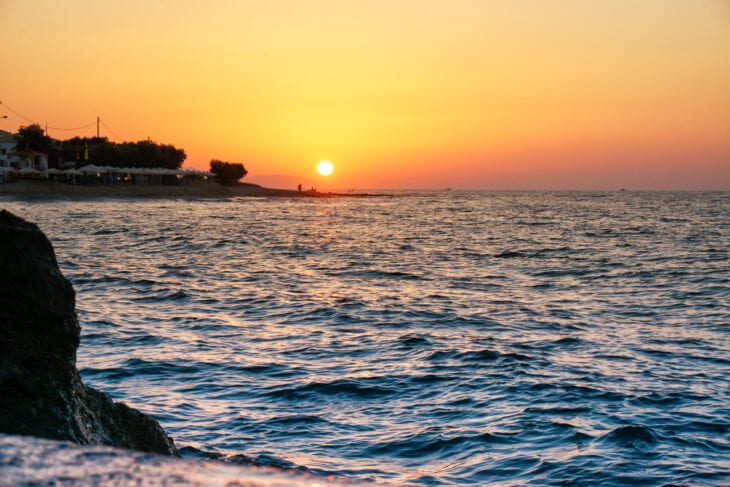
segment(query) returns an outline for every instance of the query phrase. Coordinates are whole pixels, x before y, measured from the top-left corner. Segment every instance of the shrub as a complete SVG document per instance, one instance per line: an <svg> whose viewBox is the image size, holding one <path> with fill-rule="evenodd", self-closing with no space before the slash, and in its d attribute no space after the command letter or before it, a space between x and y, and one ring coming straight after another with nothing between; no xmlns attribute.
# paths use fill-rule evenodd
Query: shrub
<svg viewBox="0 0 730 487"><path fill-rule="evenodd" d="M236 163L226 162L213 159L210 163L210 171L216 174L216 178L221 184L228 185L232 185L236 183L247 174L247 171L242 163Z"/></svg>

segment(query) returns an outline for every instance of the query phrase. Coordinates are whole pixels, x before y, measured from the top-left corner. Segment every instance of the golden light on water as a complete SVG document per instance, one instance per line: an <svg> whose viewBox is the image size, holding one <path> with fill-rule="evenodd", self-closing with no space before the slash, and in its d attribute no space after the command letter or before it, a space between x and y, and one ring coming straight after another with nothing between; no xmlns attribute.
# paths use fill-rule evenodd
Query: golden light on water
<svg viewBox="0 0 730 487"><path fill-rule="evenodd" d="M333 173L334 168L333 164L331 162L327 161L321 161L317 166L317 170L320 175L324 176L328 176Z"/></svg>

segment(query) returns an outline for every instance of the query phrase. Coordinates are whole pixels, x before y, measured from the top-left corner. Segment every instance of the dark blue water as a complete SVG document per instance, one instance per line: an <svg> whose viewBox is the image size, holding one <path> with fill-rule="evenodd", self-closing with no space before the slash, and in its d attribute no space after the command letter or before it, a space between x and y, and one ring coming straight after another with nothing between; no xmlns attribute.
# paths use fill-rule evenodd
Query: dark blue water
<svg viewBox="0 0 730 487"><path fill-rule="evenodd" d="M442 192L359 199L237 199L216 201L136 200L0 202L3 207L38 223L54 242L62 269L75 285L83 335L78 363L87 382L157 417L179 445L228 454L243 453L266 463L385 482L417 484L660 485L730 485L730 264L730 193L482 193Z"/></svg>

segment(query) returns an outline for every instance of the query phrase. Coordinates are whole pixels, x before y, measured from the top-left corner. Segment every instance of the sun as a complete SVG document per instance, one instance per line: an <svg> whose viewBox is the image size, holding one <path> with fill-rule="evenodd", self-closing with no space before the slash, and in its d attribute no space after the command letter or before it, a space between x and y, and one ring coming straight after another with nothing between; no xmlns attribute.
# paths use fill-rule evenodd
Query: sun
<svg viewBox="0 0 730 487"><path fill-rule="evenodd" d="M331 162L327 161L321 161L317 166L317 170L321 176L327 176L329 175L333 172L334 168L333 164Z"/></svg>

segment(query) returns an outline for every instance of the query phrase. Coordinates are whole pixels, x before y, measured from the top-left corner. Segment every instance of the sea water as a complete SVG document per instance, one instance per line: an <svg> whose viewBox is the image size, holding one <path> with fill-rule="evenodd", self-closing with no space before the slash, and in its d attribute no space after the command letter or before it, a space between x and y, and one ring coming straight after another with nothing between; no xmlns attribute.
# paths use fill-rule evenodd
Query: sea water
<svg viewBox="0 0 730 487"><path fill-rule="evenodd" d="M260 463L399 484L603 485L730 484L730 265L730 193L456 192L393 193L369 198L177 200L0 200L0 206L37 223L53 242L62 271L74 284L83 334L77 360L85 382L156 417L188 455L212 452L249 455Z"/></svg>

